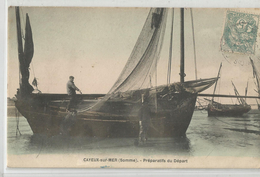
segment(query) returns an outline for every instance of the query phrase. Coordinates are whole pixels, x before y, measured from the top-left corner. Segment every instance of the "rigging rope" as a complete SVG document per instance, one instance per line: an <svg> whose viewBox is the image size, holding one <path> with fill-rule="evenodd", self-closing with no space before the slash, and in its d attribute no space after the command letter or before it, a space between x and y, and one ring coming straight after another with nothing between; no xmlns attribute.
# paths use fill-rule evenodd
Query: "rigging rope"
<svg viewBox="0 0 260 177"><path fill-rule="evenodd" d="M201 110L199 111L203 114L207 114L209 113L205 112L207 110Z"/></svg>
<svg viewBox="0 0 260 177"><path fill-rule="evenodd" d="M232 97L231 98L232 104L234 104ZM231 95L230 92L229 95Z"/></svg>
<svg viewBox="0 0 260 177"><path fill-rule="evenodd" d="M231 64L229 60L227 59L228 57L224 55L223 51L222 54L222 55L227 62Z"/></svg>
<svg viewBox="0 0 260 177"><path fill-rule="evenodd" d="M171 36L170 40L169 55L168 67L167 80L167 85L170 85L171 81L170 82L171 78L171 71L172 55L172 48L173 38L173 34L174 18L174 9L172 9L172 16L171 31Z"/></svg>
<svg viewBox="0 0 260 177"><path fill-rule="evenodd" d="M155 67L155 112L157 113L158 108L157 95L157 62L156 60Z"/></svg>
<svg viewBox="0 0 260 177"><path fill-rule="evenodd" d="M150 78L150 87L153 88L152 82L151 75L149 76Z"/></svg>
<svg viewBox="0 0 260 177"><path fill-rule="evenodd" d="M34 78L35 78L35 74L33 64L33 60L31 63L32 65L32 69Z"/></svg>
<svg viewBox="0 0 260 177"><path fill-rule="evenodd" d="M35 76L34 68L33 63L33 61L31 61L32 68L34 79L36 79L37 80ZM36 85L37 91L38 89L38 80Z"/></svg>
<svg viewBox="0 0 260 177"><path fill-rule="evenodd" d="M195 41L194 28L193 15L192 10L190 7L191 20L192 28L193 42L194 55L194 59L195 71L195 77L197 81L197 69L196 54Z"/></svg>

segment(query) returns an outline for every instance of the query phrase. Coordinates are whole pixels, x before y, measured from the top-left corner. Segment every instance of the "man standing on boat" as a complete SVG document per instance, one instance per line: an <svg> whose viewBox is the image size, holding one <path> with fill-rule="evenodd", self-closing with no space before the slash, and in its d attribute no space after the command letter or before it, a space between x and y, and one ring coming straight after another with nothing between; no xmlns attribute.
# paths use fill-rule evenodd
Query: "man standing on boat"
<svg viewBox="0 0 260 177"><path fill-rule="evenodd" d="M69 102L67 107L67 111L70 111L71 108L75 107L77 101L76 98L76 91L79 91L82 95L82 92L75 86L74 82L74 78L75 77L71 76L70 75L69 80L67 83L67 93L69 96L70 101Z"/></svg>
<svg viewBox="0 0 260 177"><path fill-rule="evenodd" d="M146 91L145 93L141 95L141 103L142 103L141 107L139 111L139 138L138 145L141 145L145 143L147 139L147 133L149 129L150 123L151 113L150 109L148 105L149 91Z"/></svg>

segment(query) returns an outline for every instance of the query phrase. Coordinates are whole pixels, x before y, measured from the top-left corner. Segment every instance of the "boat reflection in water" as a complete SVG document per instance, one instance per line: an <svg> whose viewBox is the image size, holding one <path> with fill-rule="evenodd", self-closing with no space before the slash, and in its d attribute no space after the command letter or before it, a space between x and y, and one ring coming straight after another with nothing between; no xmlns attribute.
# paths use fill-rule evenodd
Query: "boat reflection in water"
<svg viewBox="0 0 260 177"><path fill-rule="evenodd" d="M34 135L25 118L20 119L19 128L22 135L20 136L16 136L16 129L17 123L15 117L8 117L8 132L7 136L8 146L8 154L35 154L35 156L45 154L84 154L91 155L107 154L148 155L146 156L165 155L188 156L232 156L236 157L240 155L245 156L259 157L260 153L259 151L260 147L259 139L260 129L260 113L255 111L255 112L247 114L241 117L213 117L207 118L206 112L200 111L194 111L193 120L187 132L187 136L175 138L148 138L147 144L143 147L138 147L133 144L137 138L105 138L83 137L73 137L58 135L51 137L39 135Z"/></svg>
<svg viewBox="0 0 260 177"><path fill-rule="evenodd" d="M149 151L143 154L153 154L151 153L160 154L160 153L167 154L172 154L189 156L192 155L192 150L190 140L187 136L180 137L174 138L150 138L147 143L142 146L135 146L134 143L137 140L133 138L96 138L76 137L62 136L46 137L39 135L33 135L28 138L27 136L28 140L26 144L26 151L28 151L45 154L46 152L51 153L79 153L81 152L88 153L95 150L95 153L99 153L110 151L114 153L121 152L125 153L129 151L136 152Z"/></svg>

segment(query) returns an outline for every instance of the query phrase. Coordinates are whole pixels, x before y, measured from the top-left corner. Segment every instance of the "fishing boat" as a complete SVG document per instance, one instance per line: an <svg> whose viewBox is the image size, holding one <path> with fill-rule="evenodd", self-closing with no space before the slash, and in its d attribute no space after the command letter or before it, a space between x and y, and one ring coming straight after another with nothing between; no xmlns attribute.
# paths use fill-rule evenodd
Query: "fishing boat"
<svg viewBox="0 0 260 177"><path fill-rule="evenodd" d="M245 99L240 97L239 93L236 88L233 82L231 81L232 84L234 89L235 94L239 103L240 104L222 104L218 102L214 101L214 96L216 89L218 81L217 81L214 88L212 100L207 99L209 102L207 109L209 118L211 116L240 116L250 111L251 110L251 106L246 103ZM218 74L218 78L219 78L221 69L222 67L222 63L221 63ZM246 92L245 93L245 97L247 96L247 92L248 84L247 82Z"/></svg>
<svg viewBox="0 0 260 177"><path fill-rule="evenodd" d="M230 116L228 117L240 116L250 111L251 110L251 106L247 104L246 105L242 104L222 104L218 102L214 101L213 100L211 104L208 104L208 109L207 107L208 112L208 116Z"/></svg>
<svg viewBox="0 0 260 177"><path fill-rule="evenodd" d="M256 67L253 60L250 58L250 60L253 70L253 76L255 80L255 84L257 88L257 90L255 90L258 94L259 98L260 96L260 75L257 69L256 68ZM256 101L258 106L258 110L260 110L260 102L257 101L257 98Z"/></svg>
<svg viewBox="0 0 260 177"><path fill-rule="evenodd" d="M69 99L67 94L52 94L35 92L32 86L29 82L29 68L34 52L32 32L28 14L26 16L25 41L23 46L21 33L21 29L19 7L15 7L16 16L18 49L18 55L20 66L20 86L17 92L16 97L15 105L18 110L27 120L34 134L39 134L49 136L53 136L63 134L70 136L111 137L138 137L139 129L139 121L138 112L140 108L142 94L148 93L148 105L151 111L151 123L149 128L148 137L170 137L183 136L186 132L192 117L198 93L203 91L211 86L216 82L217 78L204 79L189 81L184 81L185 74L184 69L184 8L180 9L181 34L180 47L181 54L180 65L180 82L172 83L169 82L164 85L151 85L151 77L156 78L157 63L159 59L165 32L167 13L170 9L162 8L151 8L143 27L132 52L124 68L116 82L107 94L87 94L77 95L79 102L73 111L65 112ZM34 80L33 85L37 85L37 80ZM169 57L169 64L172 58ZM173 36L171 32L171 41ZM172 50L170 46L170 55Z"/></svg>

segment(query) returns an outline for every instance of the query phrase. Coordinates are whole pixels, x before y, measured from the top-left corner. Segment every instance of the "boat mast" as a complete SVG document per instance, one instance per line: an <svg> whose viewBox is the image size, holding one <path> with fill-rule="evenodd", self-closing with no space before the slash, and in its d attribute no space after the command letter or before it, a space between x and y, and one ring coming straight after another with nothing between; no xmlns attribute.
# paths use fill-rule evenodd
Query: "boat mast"
<svg viewBox="0 0 260 177"><path fill-rule="evenodd" d="M245 96L247 96L248 88L248 84L249 80L248 78L247 85L245 91ZM245 97L245 101L246 103L246 99Z"/></svg>
<svg viewBox="0 0 260 177"><path fill-rule="evenodd" d="M250 59L253 70L253 77L254 77L256 81L257 91L260 97L260 85L259 80L260 80L255 66L253 60L252 61L251 57L249 57Z"/></svg>
<svg viewBox="0 0 260 177"><path fill-rule="evenodd" d="M23 56L23 49L22 38L21 29L20 16L19 7L15 7L16 14L16 18L17 34L18 50L18 57L20 62L19 63L22 61L24 60L22 60ZM21 77L19 80L20 86L20 90L21 88ZM19 67L19 70L21 69L20 65ZM19 72L19 76L20 76L20 72Z"/></svg>
<svg viewBox="0 0 260 177"><path fill-rule="evenodd" d="M183 83L184 83L185 72L184 71L184 8L181 8L180 11L180 36L181 34L180 39L180 82Z"/></svg>
<svg viewBox="0 0 260 177"><path fill-rule="evenodd" d="M251 57L249 57L250 59L253 70L253 76L256 80L257 91L259 98L260 96L260 86L259 79L260 81L258 73L255 67L253 60L252 61ZM256 99L258 106L259 111L260 109L260 105Z"/></svg>
<svg viewBox="0 0 260 177"><path fill-rule="evenodd" d="M220 72L222 67L222 63L221 62L220 67L218 73L217 80L215 84L215 85L213 93L212 102L213 104L214 99L214 95L216 90L218 79L219 81Z"/></svg>

